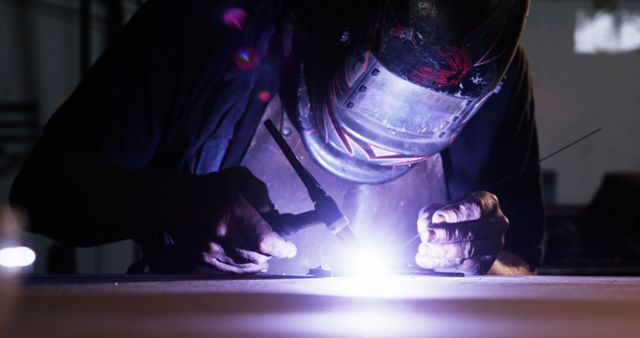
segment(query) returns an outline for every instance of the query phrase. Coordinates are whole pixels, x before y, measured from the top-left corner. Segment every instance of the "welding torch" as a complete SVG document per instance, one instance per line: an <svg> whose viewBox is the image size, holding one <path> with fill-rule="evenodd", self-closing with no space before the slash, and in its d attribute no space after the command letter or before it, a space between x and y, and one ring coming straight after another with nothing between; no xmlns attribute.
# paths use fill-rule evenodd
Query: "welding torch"
<svg viewBox="0 0 640 338"><path fill-rule="evenodd" d="M300 230L318 223L322 223L350 250L358 250L359 243L350 226L349 220L339 208L334 199L324 190L316 179L311 174L300 162L290 147L281 135L276 127L271 120L266 120L264 123L267 129L304 185L308 192L310 198L314 204L314 209L300 214L281 214L275 210L261 215L278 233L287 236L291 236Z"/></svg>

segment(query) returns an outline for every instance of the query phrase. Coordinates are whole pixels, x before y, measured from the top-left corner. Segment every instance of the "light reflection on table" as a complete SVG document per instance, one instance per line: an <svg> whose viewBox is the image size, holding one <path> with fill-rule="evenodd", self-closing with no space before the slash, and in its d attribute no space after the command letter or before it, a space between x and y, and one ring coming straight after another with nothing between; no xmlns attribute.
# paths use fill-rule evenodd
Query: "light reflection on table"
<svg viewBox="0 0 640 338"><path fill-rule="evenodd" d="M351 277L319 279L223 280L130 281L85 283L51 282L26 287L7 337L232 337L524 337L635 337L640 330L640 280L635 278L523 277L515 278L500 277L446 278L406 276L388 276L377 278Z"/></svg>

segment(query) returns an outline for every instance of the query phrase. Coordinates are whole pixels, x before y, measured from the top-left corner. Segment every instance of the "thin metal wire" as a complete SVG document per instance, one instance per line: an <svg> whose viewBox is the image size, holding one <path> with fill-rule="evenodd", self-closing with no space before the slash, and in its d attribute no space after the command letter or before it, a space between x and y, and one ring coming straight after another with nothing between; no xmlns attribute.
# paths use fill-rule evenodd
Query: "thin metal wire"
<svg viewBox="0 0 640 338"><path fill-rule="evenodd" d="M513 177L522 173L533 166L537 165L580 142L601 131L602 131L602 128L597 128L572 142L547 155L535 162L531 163L527 165L521 169L502 178L489 185L485 188L480 190L487 190ZM397 253L405 249L409 245L421 236L419 234L413 237L397 250Z"/></svg>
<svg viewBox="0 0 640 338"><path fill-rule="evenodd" d="M403 250L409 245L413 242L420 237L420 234L417 234L408 241L401 247L397 250L399 252Z"/></svg>

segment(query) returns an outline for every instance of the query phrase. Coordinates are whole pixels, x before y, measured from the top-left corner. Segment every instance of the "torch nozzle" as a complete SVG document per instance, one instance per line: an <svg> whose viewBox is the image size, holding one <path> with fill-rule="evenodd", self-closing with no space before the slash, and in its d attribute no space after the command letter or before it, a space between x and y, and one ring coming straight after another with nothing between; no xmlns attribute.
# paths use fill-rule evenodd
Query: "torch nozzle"
<svg viewBox="0 0 640 338"><path fill-rule="evenodd" d="M307 213L326 225L329 230L334 234L351 250L357 249L359 245L355 235L349 226L349 221L340 209L334 199L325 192L318 182L302 164L284 139L280 134L271 120L266 120L264 123L267 129L307 189L310 197L314 204L315 213ZM294 229L289 232L293 232Z"/></svg>
<svg viewBox="0 0 640 338"><path fill-rule="evenodd" d="M352 230L350 226L346 226L336 233L336 235L340 241L344 244L346 248L357 253L361 247L360 243Z"/></svg>

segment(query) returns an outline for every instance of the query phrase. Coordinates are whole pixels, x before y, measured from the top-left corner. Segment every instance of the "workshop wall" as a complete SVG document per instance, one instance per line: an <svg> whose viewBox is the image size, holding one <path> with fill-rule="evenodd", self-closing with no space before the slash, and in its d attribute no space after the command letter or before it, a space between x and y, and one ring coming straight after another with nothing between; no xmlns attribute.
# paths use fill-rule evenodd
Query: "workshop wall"
<svg viewBox="0 0 640 338"><path fill-rule="evenodd" d="M536 109L541 152L542 156L550 153L586 133L602 126L603 131L580 144L544 162L542 168L557 172L557 186L556 199L558 203L581 204L588 203L593 196L604 174L611 171L640 171L640 101L640 90L637 82L640 77L640 51L618 54L579 55L574 52L574 35L577 11L581 9L588 10L593 8L594 1L533 0L532 6L523 41L532 67L536 102ZM640 14L640 1L617 1L617 10L628 9L631 13Z"/></svg>
<svg viewBox="0 0 640 338"><path fill-rule="evenodd" d="M73 90L80 79L80 43L78 5L81 1L73 0L0 0L0 102L28 102L32 101L37 103L39 120L43 124ZM134 244L130 240L96 248L76 249L78 273L95 273L124 272L134 257ZM100 1L93 1L90 24L92 60L96 60L106 45L104 8L100 5ZM35 272L45 272L48 251L52 241L37 235L29 235L24 239L35 248L38 258L34 268ZM7 202L9 189L15 175L15 169L8 172L0 172L0 205ZM126 2L126 11L129 16L137 6L137 1Z"/></svg>

